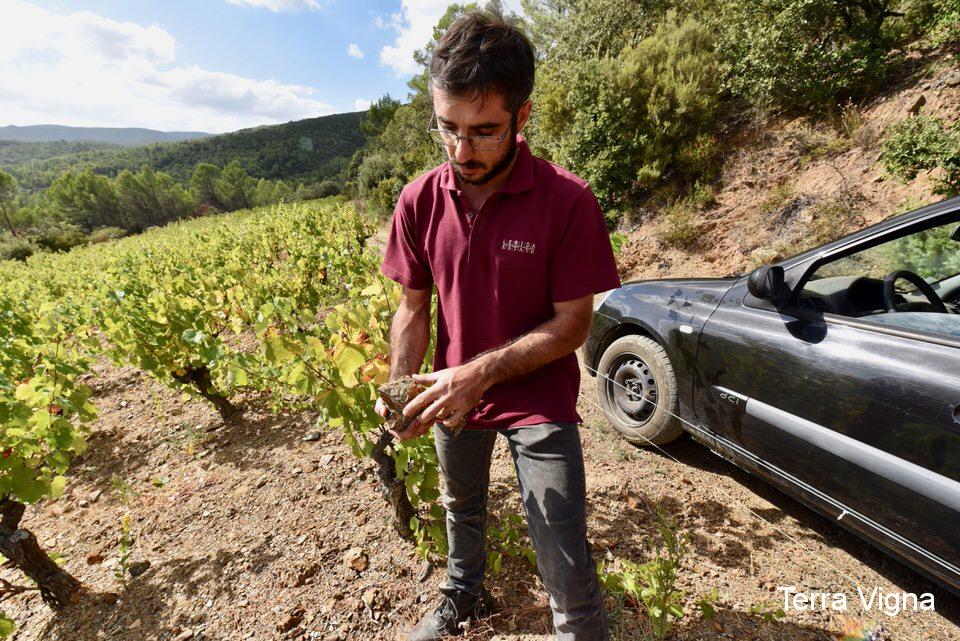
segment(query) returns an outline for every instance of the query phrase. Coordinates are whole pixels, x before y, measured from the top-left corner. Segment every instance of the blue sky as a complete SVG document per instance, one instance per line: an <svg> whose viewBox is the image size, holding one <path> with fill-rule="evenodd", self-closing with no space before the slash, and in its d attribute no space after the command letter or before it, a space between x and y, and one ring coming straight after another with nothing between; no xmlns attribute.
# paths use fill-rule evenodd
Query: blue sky
<svg viewBox="0 0 960 641"><path fill-rule="evenodd" d="M192 0L136 2L117 0L0 0L0 125L61 124L80 126L137 126L168 130L224 131L327 114L359 110L385 93L405 99L407 81L416 68L411 55L425 44L450 0Z"/></svg>

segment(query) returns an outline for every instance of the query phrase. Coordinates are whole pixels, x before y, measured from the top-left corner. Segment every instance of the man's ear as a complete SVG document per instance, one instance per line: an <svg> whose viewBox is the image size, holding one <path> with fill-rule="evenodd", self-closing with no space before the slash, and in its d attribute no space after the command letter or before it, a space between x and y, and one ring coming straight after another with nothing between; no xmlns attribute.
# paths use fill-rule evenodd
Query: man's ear
<svg viewBox="0 0 960 641"><path fill-rule="evenodd" d="M528 119L532 108L532 102L528 99L519 107L517 118L517 132L520 133Z"/></svg>

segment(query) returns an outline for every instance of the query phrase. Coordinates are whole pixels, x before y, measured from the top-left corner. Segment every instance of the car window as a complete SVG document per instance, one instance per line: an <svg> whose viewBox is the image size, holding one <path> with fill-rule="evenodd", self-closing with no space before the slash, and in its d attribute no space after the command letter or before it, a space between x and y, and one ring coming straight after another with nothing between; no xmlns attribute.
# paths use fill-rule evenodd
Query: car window
<svg viewBox="0 0 960 641"><path fill-rule="evenodd" d="M960 242L956 241L957 222L909 234L821 265L804 285L798 300L801 306L890 326L960 337ZM891 274L904 271L914 274L930 286L932 296L924 293L918 285L902 278L894 281L892 307L886 301L884 279Z"/></svg>

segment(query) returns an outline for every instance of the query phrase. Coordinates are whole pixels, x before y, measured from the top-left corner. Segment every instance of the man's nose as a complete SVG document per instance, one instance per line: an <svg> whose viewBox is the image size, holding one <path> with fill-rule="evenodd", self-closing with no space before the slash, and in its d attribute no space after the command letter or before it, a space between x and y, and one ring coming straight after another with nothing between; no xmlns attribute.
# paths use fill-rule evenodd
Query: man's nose
<svg viewBox="0 0 960 641"><path fill-rule="evenodd" d="M457 163L462 164L470 160L473 154L473 150L468 140L460 137L454 150L454 156Z"/></svg>

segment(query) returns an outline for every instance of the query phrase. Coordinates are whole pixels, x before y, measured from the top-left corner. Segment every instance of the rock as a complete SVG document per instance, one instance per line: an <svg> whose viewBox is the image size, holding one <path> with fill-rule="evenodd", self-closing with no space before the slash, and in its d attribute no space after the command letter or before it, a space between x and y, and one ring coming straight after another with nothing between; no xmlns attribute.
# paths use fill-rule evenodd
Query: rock
<svg viewBox="0 0 960 641"><path fill-rule="evenodd" d="M87 499L80 499L78 502L79 507L84 508L88 507L90 503Z"/></svg>
<svg viewBox="0 0 960 641"><path fill-rule="evenodd" d="M921 94L915 101L909 109L908 108L908 113L914 116L919 115L921 108L926 104L926 100L925 96Z"/></svg>
<svg viewBox="0 0 960 641"><path fill-rule="evenodd" d="M344 560L349 567L357 572L362 572L366 570L368 566L368 558L362 548L358 547L353 547L348 550L344 556Z"/></svg>
<svg viewBox="0 0 960 641"><path fill-rule="evenodd" d="M172 641L187 641L193 638L194 634L192 630L188 629L184 629L184 630L174 637Z"/></svg>
<svg viewBox="0 0 960 641"><path fill-rule="evenodd" d="M954 71L945 78L943 82L946 86L951 87L955 87L960 86L960 71Z"/></svg>
<svg viewBox="0 0 960 641"><path fill-rule="evenodd" d="M128 570L131 576L135 578L145 573L151 566L151 562L147 560L135 562L128 566Z"/></svg>
<svg viewBox="0 0 960 641"><path fill-rule="evenodd" d="M96 502L100 497L102 493L99 489L91 493L89 498L90 502Z"/></svg>
<svg viewBox="0 0 960 641"><path fill-rule="evenodd" d="M365 590L361 598L362 601L368 608L373 609L375 605L377 605L380 600L380 593L378 589L374 587L371 587Z"/></svg>
<svg viewBox="0 0 960 641"><path fill-rule="evenodd" d="M324 466L329 465L333 461L334 457L332 454L324 454L319 460L320 466Z"/></svg>
<svg viewBox="0 0 960 641"><path fill-rule="evenodd" d="M302 437L302 441L307 442L314 442L319 441L321 437L321 433L318 431L311 431Z"/></svg>
<svg viewBox="0 0 960 641"><path fill-rule="evenodd" d="M296 587L301 587L306 584L309 579L317 575L321 568L318 564L313 563L300 570L295 580L294 585Z"/></svg>
<svg viewBox="0 0 960 641"><path fill-rule="evenodd" d="M300 625L303 619L305 612L303 608L298 606L289 612L276 627L279 632L287 632Z"/></svg>

